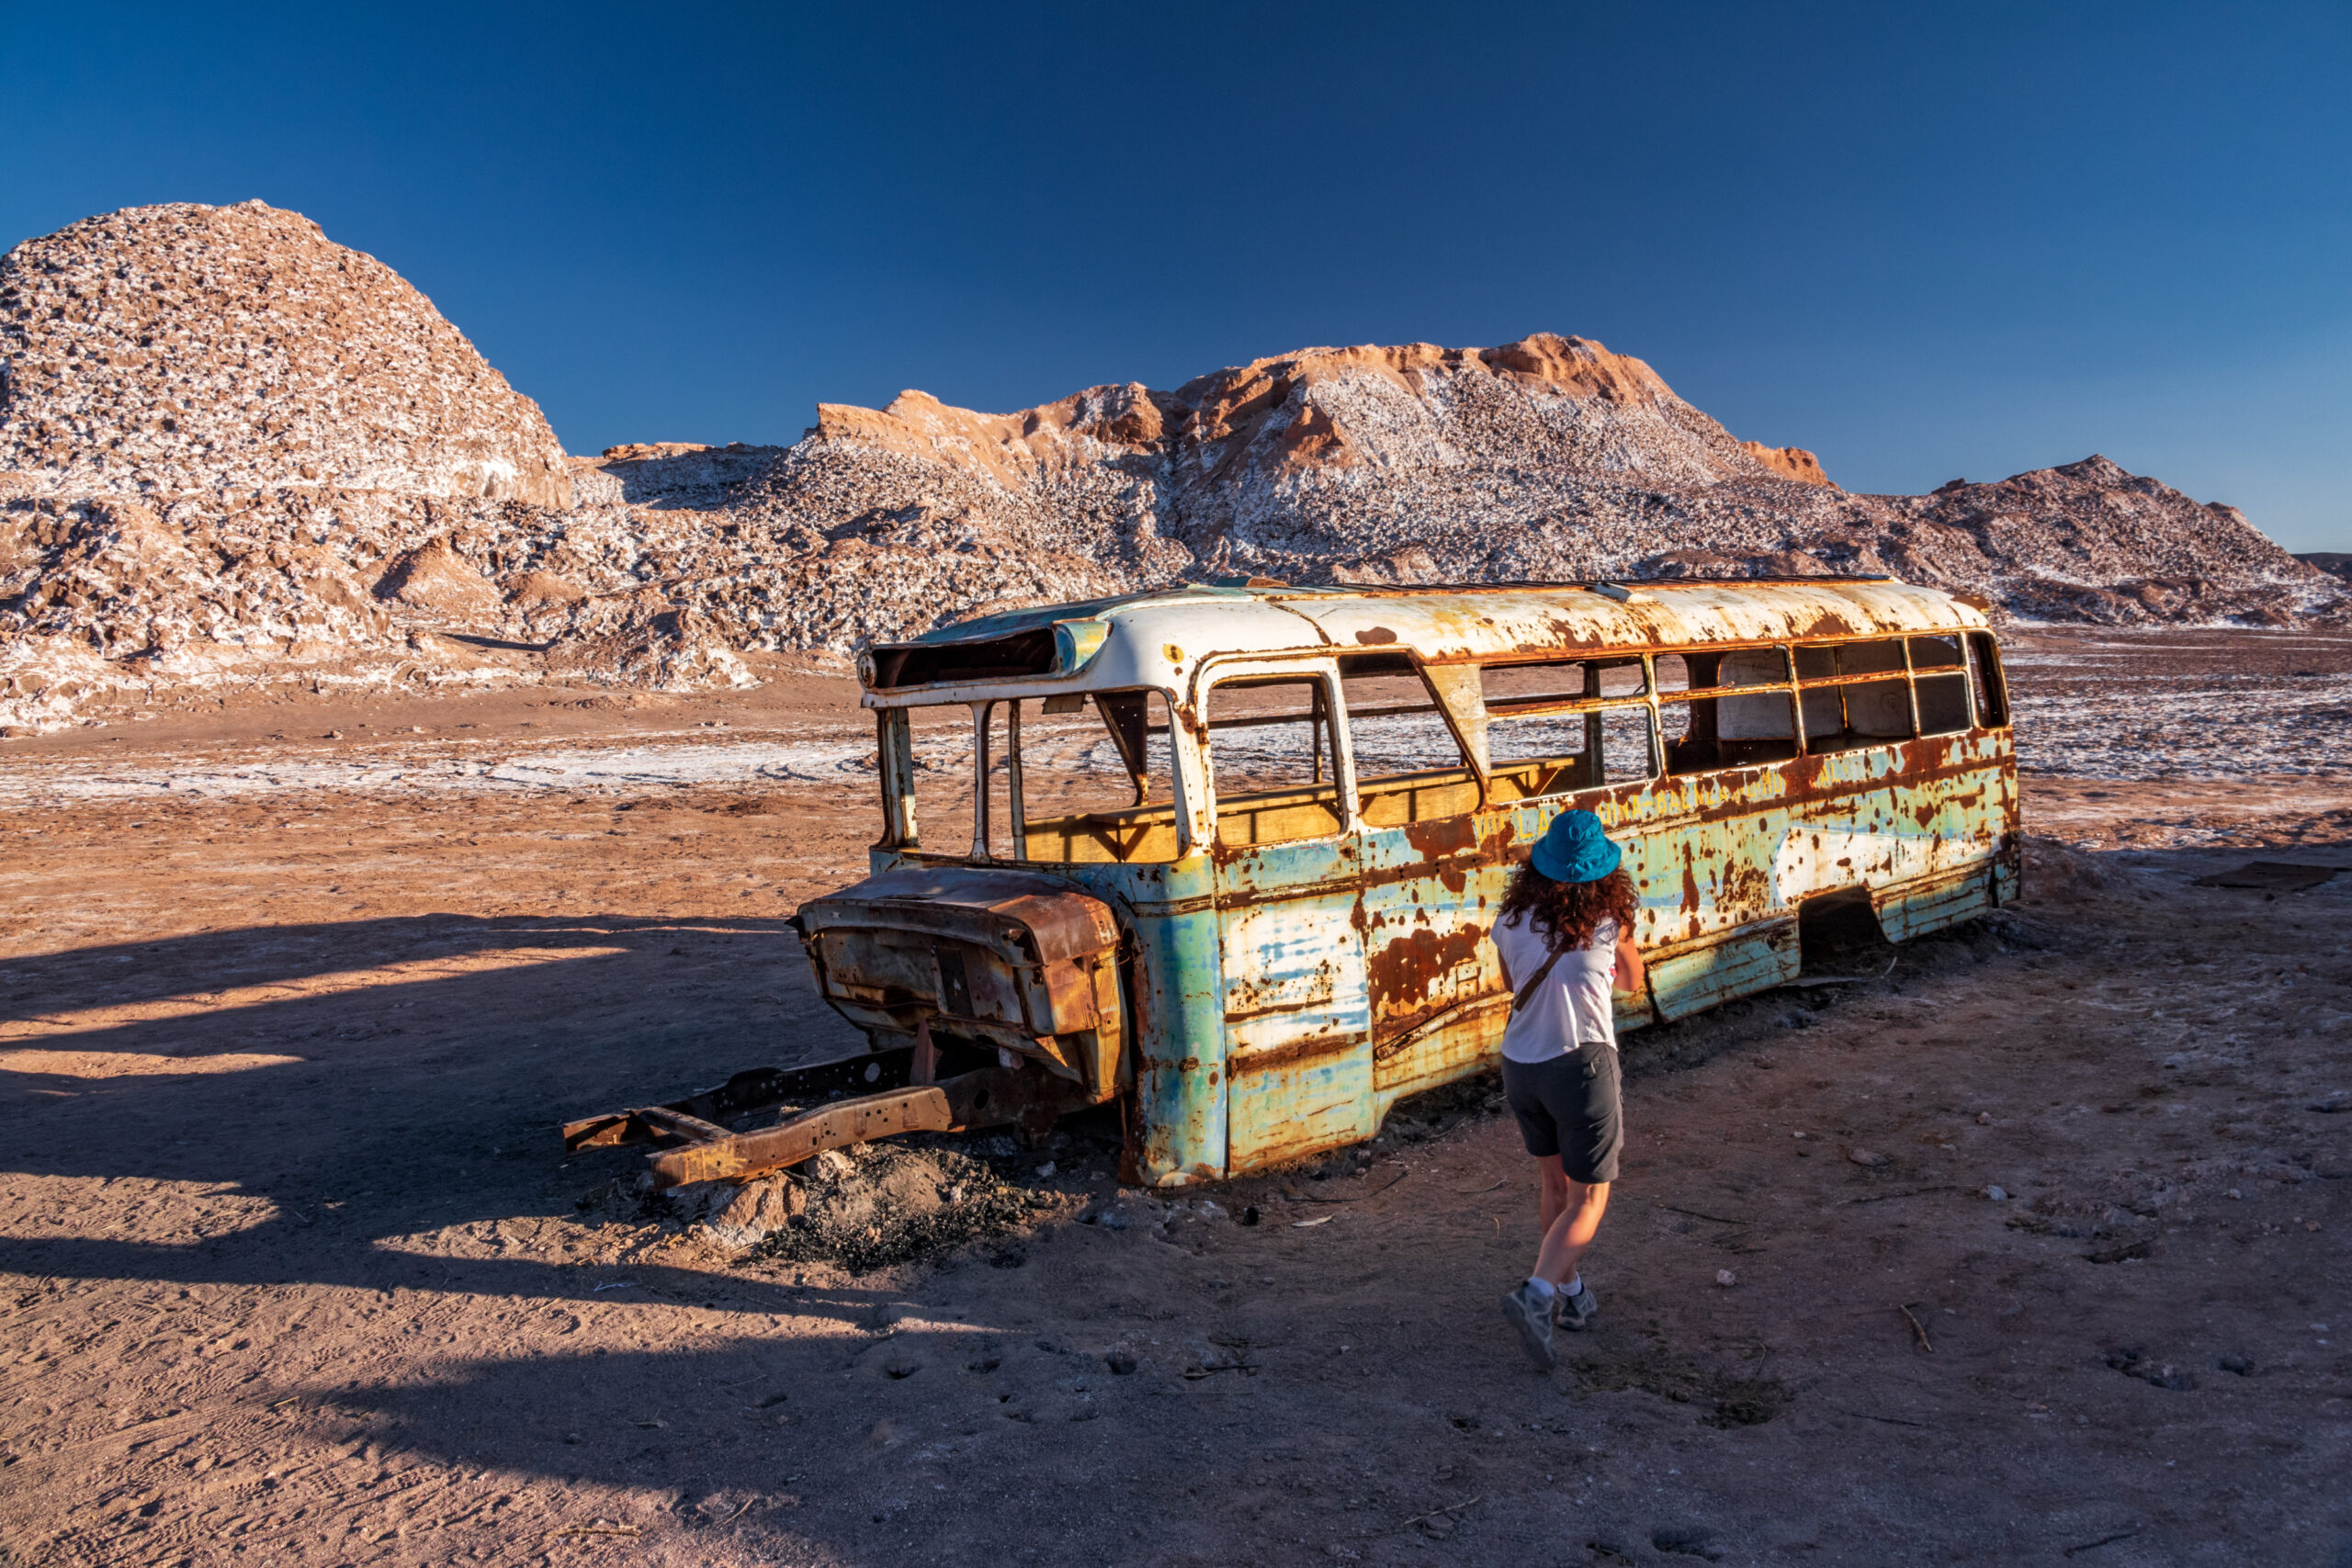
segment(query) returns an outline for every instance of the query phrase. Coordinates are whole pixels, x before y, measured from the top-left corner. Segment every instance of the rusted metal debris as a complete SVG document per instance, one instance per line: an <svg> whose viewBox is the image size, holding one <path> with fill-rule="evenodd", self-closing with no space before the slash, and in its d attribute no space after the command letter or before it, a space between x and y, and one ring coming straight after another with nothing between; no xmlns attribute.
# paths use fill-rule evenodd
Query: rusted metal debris
<svg viewBox="0 0 2352 1568"><path fill-rule="evenodd" d="M657 1145L648 1160L656 1190L713 1179L745 1181L802 1162L822 1151L905 1133L965 1131L1009 1124L1040 1134L1061 1114L1084 1103L1066 1084L1039 1072L991 1066L927 1085L904 1082L913 1052L896 1051L793 1071L763 1070L737 1075L728 1084L671 1105L643 1108L576 1121L564 1128L567 1150L643 1144ZM734 1131L695 1111L741 1118L820 1096L826 1087L887 1063L899 1080L875 1092L831 1100L763 1128Z"/></svg>

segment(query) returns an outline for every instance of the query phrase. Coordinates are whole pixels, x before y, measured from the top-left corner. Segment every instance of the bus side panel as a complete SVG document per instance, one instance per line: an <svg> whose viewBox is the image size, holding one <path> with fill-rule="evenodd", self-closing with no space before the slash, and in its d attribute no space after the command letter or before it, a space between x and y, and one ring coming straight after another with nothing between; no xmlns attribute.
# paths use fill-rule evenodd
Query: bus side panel
<svg viewBox="0 0 2352 1568"><path fill-rule="evenodd" d="M1375 1125L1384 1119L1396 1100L1466 1077L1498 1066L1502 1036L1509 1021L1508 998L1498 994L1465 1007L1411 1038L1410 1042L1376 1062L1374 1087L1377 1098Z"/></svg>
<svg viewBox="0 0 2352 1568"><path fill-rule="evenodd" d="M1485 1017L1502 1004L1502 979L1488 933L1511 871L1504 857L1508 819L1473 813L1365 830L1362 839L1362 927L1373 1021L1374 1089L1385 1098L1456 1079L1492 1063L1503 1019Z"/></svg>
<svg viewBox="0 0 2352 1568"><path fill-rule="evenodd" d="M1759 919L1734 931L1708 939L1707 944L1647 962L1648 990L1658 1013L1666 1020L1679 1019L1783 983L1796 976L1800 962L1794 917Z"/></svg>
<svg viewBox="0 0 2352 1568"><path fill-rule="evenodd" d="M1216 851L1218 941L1223 957L1227 1113L1227 1172L1232 1174L1360 1141L1374 1131L1370 1004L1364 969L1359 863L1354 841L1346 836Z"/></svg>
<svg viewBox="0 0 2352 1568"><path fill-rule="evenodd" d="M1160 901L1135 898L1137 1016L1134 1021L1136 1113L1133 1122L1141 1130L1134 1146L1135 1179L1148 1185L1173 1185L1223 1176L1227 1145L1225 1039L1216 916L1210 898L1211 874L1205 855L1160 866L1165 892Z"/></svg>
<svg viewBox="0 0 2352 1568"><path fill-rule="evenodd" d="M1933 764L1990 763L1946 780L1896 786L1896 819L1916 824L1929 842L1928 867L1872 896L1883 932L1890 941L1903 942L1985 913L2002 902L2001 880L2004 870L2010 872L2012 897L2017 851L2017 798L2006 735L1993 735L1955 743Z"/></svg>
<svg viewBox="0 0 2352 1568"><path fill-rule="evenodd" d="M1648 798L1625 859L1640 897L1650 1002L1661 1019L1676 1019L1781 983L1796 974L1797 955L1793 917L1776 901L1772 865L1790 815L1781 804L1788 782L1777 770L1758 770L1710 778L1661 781Z"/></svg>
<svg viewBox="0 0 2352 1568"><path fill-rule="evenodd" d="M1982 864L1962 867L1932 877L1919 878L1872 898L1873 906L1883 931L1890 942L1905 942L1985 913L1994 908L1990 867Z"/></svg>
<svg viewBox="0 0 2352 1568"><path fill-rule="evenodd" d="M1894 747L1853 751L1820 760L1812 800L1782 839L1771 873L1777 899L1791 908L1809 897L1852 888L1867 890L1887 939L1900 942L1983 912L1994 904L1996 866L2015 833L2015 792L2005 735L1987 735L1949 740L1927 739Z"/></svg>

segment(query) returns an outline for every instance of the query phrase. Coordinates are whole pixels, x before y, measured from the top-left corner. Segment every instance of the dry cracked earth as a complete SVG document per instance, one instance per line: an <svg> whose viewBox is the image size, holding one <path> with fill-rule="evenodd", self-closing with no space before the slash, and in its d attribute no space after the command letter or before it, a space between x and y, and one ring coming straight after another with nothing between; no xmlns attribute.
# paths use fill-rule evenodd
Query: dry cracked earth
<svg viewBox="0 0 2352 1568"><path fill-rule="evenodd" d="M811 678L707 700L526 693L334 706L247 703L9 744L0 756L8 854L0 866L0 1562L1218 1565L1227 1562L2352 1564L2352 640L2288 634L2013 637L2027 756L2028 897L2008 912L1901 951L1868 983L1779 991L1626 1043L1631 1156L1589 1271L1604 1314L1549 1376L1530 1369L1495 1312L1534 1235L1528 1165L1484 1084L1405 1105L1370 1148L1167 1201L1115 1187L1109 1134L1080 1121L1042 1150L992 1138L889 1156L991 1194L988 1217L891 1262L728 1252L634 1197L632 1152L561 1157L558 1122L857 1043L816 1000L786 916L860 871L874 809L854 693ZM2303 892L2196 886L2254 859L2344 869Z"/></svg>

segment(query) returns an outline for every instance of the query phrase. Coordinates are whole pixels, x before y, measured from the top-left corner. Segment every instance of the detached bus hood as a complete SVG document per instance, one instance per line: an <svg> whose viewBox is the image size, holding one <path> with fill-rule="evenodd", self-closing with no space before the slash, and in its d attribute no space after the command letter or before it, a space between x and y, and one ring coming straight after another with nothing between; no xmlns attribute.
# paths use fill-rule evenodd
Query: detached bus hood
<svg viewBox="0 0 2352 1568"><path fill-rule="evenodd" d="M845 1018L873 1036L911 1035L927 1023L934 1039L961 1039L1017 1051L1056 1075L1080 1082L1096 1100L1110 1099L1120 1088L1124 1021L1118 965L1120 933L1110 906L1052 877L1020 871L949 867L901 867L803 905L797 919L822 995Z"/></svg>

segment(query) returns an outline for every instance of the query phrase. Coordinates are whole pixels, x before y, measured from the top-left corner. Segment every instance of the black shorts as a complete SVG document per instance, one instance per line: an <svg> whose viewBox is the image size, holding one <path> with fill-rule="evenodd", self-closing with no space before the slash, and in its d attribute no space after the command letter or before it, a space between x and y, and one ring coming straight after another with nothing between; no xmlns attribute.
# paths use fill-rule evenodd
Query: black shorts
<svg viewBox="0 0 2352 1568"><path fill-rule="evenodd" d="M1528 1153L1538 1158L1558 1157L1567 1179L1586 1185L1615 1181L1622 1139L1618 1052L1607 1043L1587 1043L1571 1054L1529 1065L1506 1058L1502 1064L1504 1093L1521 1128Z"/></svg>

